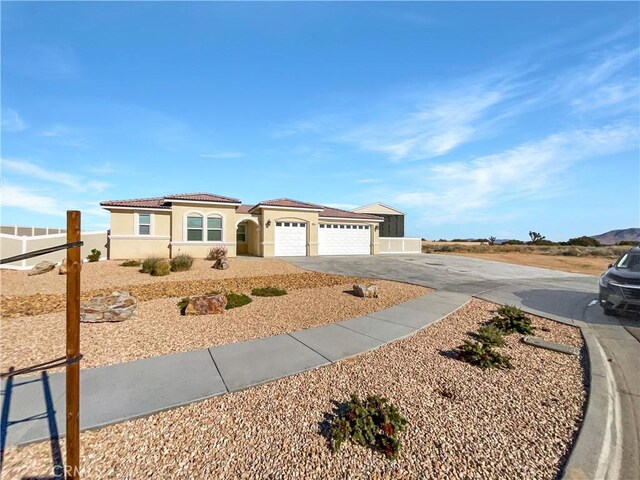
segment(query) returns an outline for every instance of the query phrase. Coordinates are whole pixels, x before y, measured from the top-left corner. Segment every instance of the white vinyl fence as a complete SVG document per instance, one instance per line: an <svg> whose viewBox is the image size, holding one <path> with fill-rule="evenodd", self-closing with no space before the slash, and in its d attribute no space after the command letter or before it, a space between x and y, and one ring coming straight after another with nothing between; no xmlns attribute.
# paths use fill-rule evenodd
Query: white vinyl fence
<svg viewBox="0 0 640 480"><path fill-rule="evenodd" d="M36 228L32 231L39 231L33 236L0 233L0 258L6 258L66 243L66 233L45 234L38 232L43 230L59 230L57 229L44 229ZM108 256L108 244L107 231L89 231L81 233L81 239L84 243L81 249L81 255L84 260L94 247L102 253L100 260L106 260ZM19 270L29 269L39 262L46 260L58 263L66 257L66 250L56 252L8 264L0 265L0 268ZM23 233L28 233L26 227L19 227ZM3 227L2 232L8 231Z"/></svg>
<svg viewBox="0 0 640 480"><path fill-rule="evenodd" d="M379 253L382 254L421 253L422 242L421 238L399 237L379 237Z"/></svg>

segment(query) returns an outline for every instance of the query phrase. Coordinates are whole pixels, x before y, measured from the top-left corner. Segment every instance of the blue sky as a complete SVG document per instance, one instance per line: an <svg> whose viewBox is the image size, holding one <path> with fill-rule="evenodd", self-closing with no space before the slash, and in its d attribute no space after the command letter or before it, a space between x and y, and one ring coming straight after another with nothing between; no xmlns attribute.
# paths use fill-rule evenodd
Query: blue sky
<svg viewBox="0 0 640 480"><path fill-rule="evenodd" d="M108 3L86 2L32 3L2 2L2 224L62 226L66 209L82 209L84 230L108 228L108 213L98 207L101 200L160 196L164 194L203 191L236 197L247 203L282 197L348 208L380 201L407 212L407 235L434 238L490 236L526 239L532 229L554 240L640 225L639 77L640 7L638 3L587 2L493 3Z"/></svg>

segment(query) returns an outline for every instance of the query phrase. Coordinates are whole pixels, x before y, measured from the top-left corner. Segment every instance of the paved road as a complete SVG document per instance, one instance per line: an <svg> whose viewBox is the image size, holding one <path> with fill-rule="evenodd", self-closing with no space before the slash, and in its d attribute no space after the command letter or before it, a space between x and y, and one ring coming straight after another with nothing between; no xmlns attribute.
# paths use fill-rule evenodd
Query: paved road
<svg viewBox="0 0 640 480"><path fill-rule="evenodd" d="M640 471L640 368L640 318L619 319L605 316L599 306L593 301L597 299L598 279L594 276L569 273L545 269L512 265L499 262L455 256L418 254L397 256L305 257L287 258L291 263L308 270L349 275L358 275L414 283L446 291L466 293L490 301L517 305L544 316L568 323L579 321L586 323L600 343L614 374L621 405L622 443L620 478L625 479L637 478Z"/></svg>

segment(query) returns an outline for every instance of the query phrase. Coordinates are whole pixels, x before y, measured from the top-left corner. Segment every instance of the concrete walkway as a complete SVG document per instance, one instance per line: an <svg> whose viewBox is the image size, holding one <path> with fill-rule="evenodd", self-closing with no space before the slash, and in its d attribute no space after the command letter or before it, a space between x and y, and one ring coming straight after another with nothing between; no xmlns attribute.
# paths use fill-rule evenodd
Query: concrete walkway
<svg viewBox="0 0 640 480"><path fill-rule="evenodd" d="M434 292L417 299L375 313L315 328L239 343L96 368L81 370L81 430L92 429L144 416L226 393L233 392L332 363L376 348L394 340L408 336L450 314L471 299L467 294L451 292ZM44 374L36 376L18 376L2 382L1 448L54 438L65 433L65 374Z"/></svg>
<svg viewBox="0 0 640 480"><path fill-rule="evenodd" d="M589 373L590 390L584 421L563 475L562 479L637 479L640 471L640 359L640 318L606 317L597 303L599 277L459 256L414 254L408 255L333 257L295 257L287 260L304 269L328 273L361 276L408 282L437 289L439 293L446 292L461 292L496 303L516 305L528 312L577 326L581 329L586 342L590 364Z"/></svg>

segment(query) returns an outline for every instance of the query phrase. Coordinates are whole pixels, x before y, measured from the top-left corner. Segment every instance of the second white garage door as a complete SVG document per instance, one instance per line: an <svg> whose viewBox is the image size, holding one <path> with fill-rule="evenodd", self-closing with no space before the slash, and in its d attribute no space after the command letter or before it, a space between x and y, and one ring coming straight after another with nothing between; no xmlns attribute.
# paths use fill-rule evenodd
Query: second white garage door
<svg viewBox="0 0 640 480"><path fill-rule="evenodd" d="M323 224L319 224L319 236L318 255L366 255L370 254L370 227L366 225Z"/></svg>
<svg viewBox="0 0 640 480"><path fill-rule="evenodd" d="M306 256L306 224L298 222L276 222L275 235L275 256Z"/></svg>

